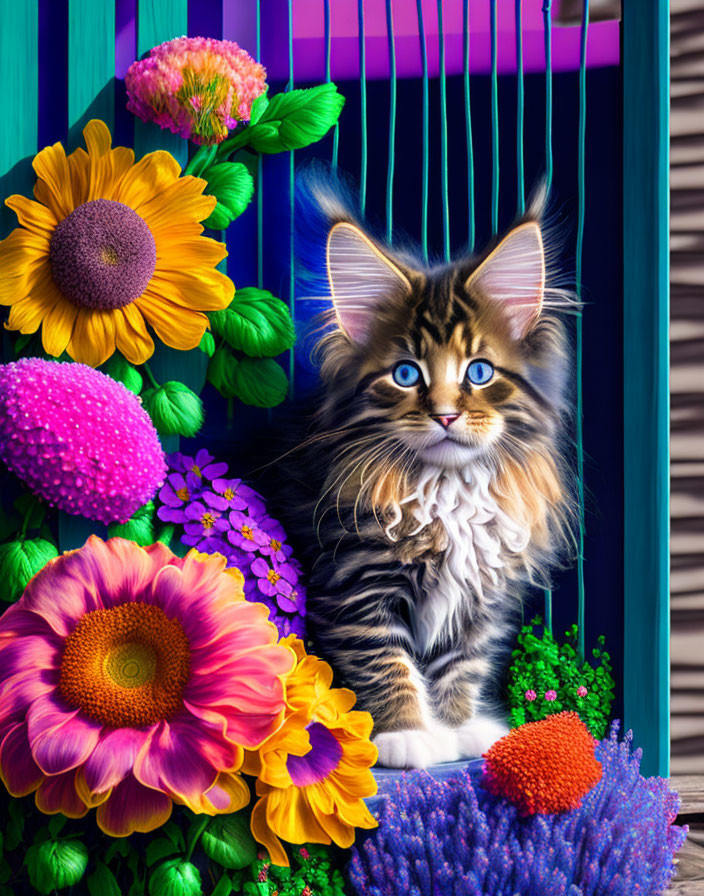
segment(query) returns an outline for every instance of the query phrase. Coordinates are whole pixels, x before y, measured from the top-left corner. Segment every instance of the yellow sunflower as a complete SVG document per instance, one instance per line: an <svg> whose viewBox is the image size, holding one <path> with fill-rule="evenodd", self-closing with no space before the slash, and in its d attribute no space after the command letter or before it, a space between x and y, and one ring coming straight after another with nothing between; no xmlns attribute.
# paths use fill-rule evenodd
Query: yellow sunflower
<svg viewBox="0 0 704 896"><path fill-rule="evenodd" d="M214 268L227 254L224 244L202 237L201 222L214 210L216 198L202 194L207 182L190 176L182 177L179 163L165 150L149 153L135 164L133 151L125 147L111 148L111 133L103 121L91 120L83 130L87 152L80 148L67 157L60 142L41 150L32 163L38 178L34 190L35 201L16 194L5 201L16 213L21 226L0 243L0 304L12 306L6 328L26 334L42 329L42 345L48 354L59 357L65 350L76 361L98 367L118 349L133 364L143 364L155 351L147 322L162 342L179 350L197 347L209 322L204 312L226 308L234 295L232 280Z"/></svg>
<svg viewBox="0 0 704 896"><path fill-rule="evenodd" d="M298 659L296 667L286 682L286 717L282 726L257 751L245 752L244 772L257 776L256 793L259 798L252 812L251 827L254 837L268 849L272 862L288 866L289 861L280 839L297 844L309 842L328 844L332 841L346 849L354 843L354 827L373 828L378 824L365 805L364 798L376 794L377 786L370 769L377 759L377 749L370 741L372 718L367 712L350 711L356 698L348 689L331 689L332 671L328 664L306 653L302 641L292 635L279 642L294 649Z"/></svg>

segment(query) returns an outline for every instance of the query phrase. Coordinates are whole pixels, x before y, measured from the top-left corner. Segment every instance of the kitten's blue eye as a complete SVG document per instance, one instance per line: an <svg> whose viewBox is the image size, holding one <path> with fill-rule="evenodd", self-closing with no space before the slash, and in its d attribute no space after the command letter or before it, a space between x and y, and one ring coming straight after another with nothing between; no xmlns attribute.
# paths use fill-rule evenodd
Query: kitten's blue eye
<svg viewBox="0 0 704 896"><path fill-rule="evenodd" d="M470 363L467 370L467 377L470 382L475 385L483 385L490 381L494 373L494 367L490 362L483 360L475 360Z"/></svg>
<svg viewBox="0 0 704 896"><path fill-rule="evenodd" d="M421 372L419 368L416 364L409 362L399 362L394 368L392 374L395 383L403 387L409 388L416 385L421 380Z"/></svg>

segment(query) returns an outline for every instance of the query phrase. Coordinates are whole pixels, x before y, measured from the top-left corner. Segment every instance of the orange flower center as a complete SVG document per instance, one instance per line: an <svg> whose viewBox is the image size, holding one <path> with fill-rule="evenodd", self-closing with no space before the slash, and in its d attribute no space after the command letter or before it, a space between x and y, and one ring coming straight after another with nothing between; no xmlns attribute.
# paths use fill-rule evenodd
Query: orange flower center
<svg viewBox="0 0 704 896"><path fill-rule="evenodd" d="M234 492L231 488L227 488L224 493L224 496L227 501L231 501L233 498L235 493Z"/></svg>
<svg viewBox="0 0 704 896"><path fill-rule="evenodd" d="M86 613L66 640L60 670L59 691L69 705L79 708L89 717L111 728L148 726L172 716L182 707L182 692L190 673L190 646L178 620L168 618L160 608L142 603L128 603L109 609L101 609Z"/></svg>
<svg viewBox="0 0 704 896"><path fill-rule="evenodd" d="M177 489L175 493L178 498L183 501L187 501L190 497L189 491L186 487L182 487L184 488Z"/></svg>
<svg viewBox="0 0 704 896"><path fill-rule="evenodd" d="M269 570L267 574L267 578L272 584L276 584L281 577L278 573L273 570Z"/></svg>
<svg viewBox="0 0 704 896"><path fill-rule="evenodd" d="M281 544L282 544L279 540L275 539L272 539L270 543L271 548L275 551L279 551L281 548Z"/></svg>
<svg viewBox="0 0 704 896"><path fill-rule="evenodd" d="M201 522L205 529L209 529L214 526L215 518L211 513L207 512L202 515Z"/></svg>
<svg viewBox="0 0 704 896"><path fill-rule="evenodd" d="M243 525L240 530L243 537L248 540L253 540L253 532L252 528L246 525Z"/></svg>

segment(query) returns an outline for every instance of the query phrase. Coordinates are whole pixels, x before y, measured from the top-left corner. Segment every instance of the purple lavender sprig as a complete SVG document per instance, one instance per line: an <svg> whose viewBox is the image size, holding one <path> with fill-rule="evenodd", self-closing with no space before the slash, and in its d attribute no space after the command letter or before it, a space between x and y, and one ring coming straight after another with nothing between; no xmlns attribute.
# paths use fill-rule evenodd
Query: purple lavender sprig
<svg viewBox="0 0 704 896"><path fill-rule="evenodd" d="M680 801L663 778L643 778L639 773L641 750L632 750L631 732L618 742L619 722L613 722L609 738L597 743L596 756L603 765L603 776L577 809L557 815L519 816L515 806L504 799L497 799L473 783L468 772L439 782L422 770L402 774L391 796L383 802L379 815L380 827L353 849L346 875L353 891L361 896L535 896L655 896L665 891L675 871L673 858L685 840L687 828L674 825Z"/></svg>
<svg viewBox="0 0 704 896"><path fill-rule="evenodd" d="M159 493L158 517L163 521L181 526L180 543L207 553L221 552L227 559L228 565L238 567L245 576L245 598L263 603L270 608L270 618L276 625L281 637L292 633L301 637L305 636L306 597L300 567L293 557L293 549L286 543L286 534L280 523L267 515L265 502L261 495L238 479L227 478L228 464L217 462L204 448L193 457L178 453L168 456L169 472L166 482Z"/></svg>

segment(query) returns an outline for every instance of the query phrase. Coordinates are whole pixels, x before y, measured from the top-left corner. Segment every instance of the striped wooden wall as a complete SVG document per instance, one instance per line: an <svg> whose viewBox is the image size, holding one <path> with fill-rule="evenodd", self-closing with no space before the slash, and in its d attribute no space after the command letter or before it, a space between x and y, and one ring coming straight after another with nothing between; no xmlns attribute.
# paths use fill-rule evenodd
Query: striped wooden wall
<svg viewBox="0 0 704 896"><path fill-rule="evenodd" d="M671 549L672 553L671 632L671 767L672 774L704 774L704 10L698 0L671 0L671 296Z"/></svg>

